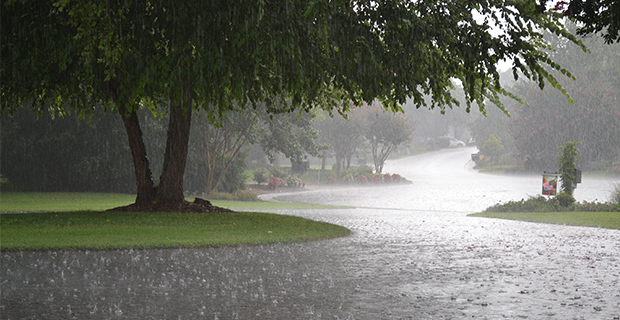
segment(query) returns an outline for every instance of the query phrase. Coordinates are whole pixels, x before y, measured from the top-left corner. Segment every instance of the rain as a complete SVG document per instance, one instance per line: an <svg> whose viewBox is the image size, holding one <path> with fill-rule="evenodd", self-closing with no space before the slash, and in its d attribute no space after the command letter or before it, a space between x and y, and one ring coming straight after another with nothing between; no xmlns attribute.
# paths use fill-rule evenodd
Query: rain
<svg viewBox="0 0 620 320"><path fill-rule="evenodd" d="M575 75L591 82L561 82L569 94L550 88L541 93L537 83L502 78L502 83L531 103L506 98L499 109L489 104L482 113L466 105L466 97L457 83L452 94L461 106L428 110L408 101L402 107L404 113L386 113L398 121L363 131L356 115L371 110L365 117L377 120L386 114L374 104L353 105L346 118L319 109L297 114L271 115L263 109L251 108L213 124L209 111L197 111L191 130L184 196L209 195L213 191L232 194L246 185L245 169L307 165L305 178L313 183L300 182L303 174L294 177L295 186L277 187L256 195L262 201L329 205L322 209L272 209L267 211L322 221L351 229L350 236L318 241L195 248L99 250L25 250L0 252L0 316L4 319L500 319L620 319L620 233L615 229L536 223L468 216L494 205L541 195L541 172L557 170L558 146L571 141L579 141L579 166L585 173L574 194L576 201L607 202L620 184L620 111L617 104L619 48L589 39L589 46L603 53L586 61L569 49L553 54L554 59L575 67ZM56 120L46 114L40 117L18 108L9 118L2 109L2 191L117 192L131 194L136 193L132 164L119 116L97 110L88 126L76 113ZM134 110L142 124L155 181L161 175L168 117L165 110ZM233 144L231 154L218 154L228 163L203 164L221 128L236 139L222 138L221 145ZM357 167L371 171L371 182L351 175L340 174ZM397 174L402 183L372 183L372 177ZM344 123L351 124L348 145L338 149ZM230 166L235 169L214 177L212 171ZM397 123L404 128L395 139L392 130ZM389 136L399 142L390 145Z"/></svg>
<svg viewBox="0 0 620 320"><path fill-rule="evenodd" d="M347 209L289 210L282 212L346 226L354 232L349 237L308 243L214 248L99 251L2 252L2 310L7 319L35 318L160 319L242 319L257 318L280 319L439 319L480 318L616 319L620 310L620 234L615 230L542 224L467 217L468 213L479 211L495 202L521 198L540 192L539 176L512 178L479 174L474 170L470 155L474 147L444 150L387 162L385 170L402 173L412 184L384 187L343 188L263 195L265 199L355 206ZM576 198L592 200L602 194L614 180L592 179L578 186Z"/></svg>

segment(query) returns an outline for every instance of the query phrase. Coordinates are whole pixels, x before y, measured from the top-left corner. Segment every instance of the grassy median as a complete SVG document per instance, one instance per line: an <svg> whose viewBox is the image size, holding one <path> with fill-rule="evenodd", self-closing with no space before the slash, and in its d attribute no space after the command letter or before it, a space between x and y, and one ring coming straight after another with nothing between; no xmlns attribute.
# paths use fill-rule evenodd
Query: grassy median
<svg viewBox="0 0 620 320"><path fill-rule="evenodd" d="M194 247L298 242L325 239L345 236L350 234L349 230L343 227L293 216L257 212L211 213L115 212L98 211L127 204L133 202L133 196L121 195L61 193L49 194L4 194L0 195L0 211L23 212L0 214L0 250L98 249L184 247ZM234 207L251 207L251 203L239 203L232 201L213 201L214 205L240 210ZM273 208L284 209L287 204L255 202L256 210ZM305 207L298 205L289 205L296 208ZM48 212L26 212L44 210ZM310 209L318 206L308 205ZM97 211L83 211L87 209Z"/></svg>
<svg viewBox="0 0 620 320"><path fill-rule="evenodd" d="M505 219L531 222L557 224L590 227L597 227L611 229L620 229L620 212L483 212L468 215L474 217L481 217Z"/></svg>

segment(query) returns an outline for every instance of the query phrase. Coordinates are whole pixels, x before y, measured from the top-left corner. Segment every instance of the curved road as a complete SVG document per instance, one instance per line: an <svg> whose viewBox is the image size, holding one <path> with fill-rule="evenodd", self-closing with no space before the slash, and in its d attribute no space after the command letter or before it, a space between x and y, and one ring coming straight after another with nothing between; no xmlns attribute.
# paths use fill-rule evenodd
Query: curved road
<svg viewBox="0 0 620 320"><path fill-rule="evenodd" d="M328 190L279 195L278 199L357 206L351 209L311 210L290 210L282 212L343 225L354 231L350 237L300 244L221 248L148 250L29 252L2 253L0 319L472 319L620 319L620 232L616 230L550 225L467 217L467 213L481 209L500 200L515 199L539 193L540 177L505 178L477 174L470 169L469 149L454 149L395 161L386 165L386 171L401 173L414 183L410 185L374 188ZM580 184L576 196L581 199L600 194L609 180Z"/></svg>

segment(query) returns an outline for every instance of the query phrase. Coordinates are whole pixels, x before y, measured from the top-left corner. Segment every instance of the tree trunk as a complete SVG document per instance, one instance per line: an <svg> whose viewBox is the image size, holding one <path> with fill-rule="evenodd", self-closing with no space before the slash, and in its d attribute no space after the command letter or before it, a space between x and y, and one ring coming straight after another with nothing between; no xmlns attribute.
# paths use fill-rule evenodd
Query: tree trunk
<svg viewBox="0 0 620 320"><path fill-rule="evenodd" d="M136 111L126 114L124 106L120 108L120 114L126 130L135 170L137 190L137 195L135 203L138 206L144 206L152 204L155 199L155 192L150 165L147 155L142 133Z"/></svg>
<svg viewBox="0 0 620 320"><path fill-rule="evenodd" d="M187 158L191 119L191 99L182 99L180 104L172 100L170 107L170 118L163 167L157 194L158 205L165 207L182 203L184 201L183 186L183 177Z"/></svg>

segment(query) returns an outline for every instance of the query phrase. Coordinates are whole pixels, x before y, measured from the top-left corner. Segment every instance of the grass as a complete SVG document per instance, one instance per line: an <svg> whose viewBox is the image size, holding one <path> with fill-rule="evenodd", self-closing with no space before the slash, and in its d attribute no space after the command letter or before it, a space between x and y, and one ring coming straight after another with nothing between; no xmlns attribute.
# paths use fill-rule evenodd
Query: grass
<svg viewBox="0 0 620 320"><path fill-rule="evenodd" d="M135 201L135 195L106 193L11 193L0 193L0 212L28 212L51 211L101 211L130 204ZM239 211L291 209L317 209L340 208L335 206L331 206L308 204L282 203L274 202L256 202L240 201L218 200L210 200L213 205Z"/></svg>
<svg viewBox="0 0 620 320"><path fill-rule="evenodd" d="M135 195L87 193L0 193L0 212L13 212L0 214L0 250L103 249L182 247L194 247L299 242L347 236L351 231L343 227L298 217L268 213L247 212L227 213L106 212L102 210L133 203ZM325 206L263 202L221 201L215 199L212 204L239 211L247 210L294 209L309 208L329 208Z"/></svg>
<svg viewBox="0 0 620 320"><path fill-rule="evenodd" d="M0 250L94 249L143 248L176 247L197 247L246 244L283 243L325 239L346 236L351 232L343 227L298 217L265 213L244 212L240 213L212 213L112 212L79 211L75 212L56 212L0 215Z"/></svg>
<svg viewBox="0 0 620 320"><path fill-rule="evenodd" d="M597 227L611 229L620 229L620 212L483 212L468 215L474 217L481 217L505 219L532 222L569 225L591 227Z"/></svg>

